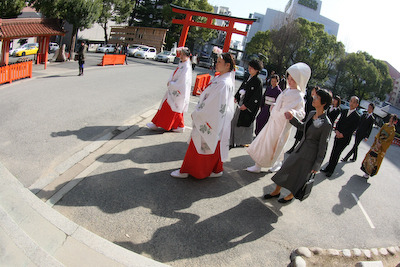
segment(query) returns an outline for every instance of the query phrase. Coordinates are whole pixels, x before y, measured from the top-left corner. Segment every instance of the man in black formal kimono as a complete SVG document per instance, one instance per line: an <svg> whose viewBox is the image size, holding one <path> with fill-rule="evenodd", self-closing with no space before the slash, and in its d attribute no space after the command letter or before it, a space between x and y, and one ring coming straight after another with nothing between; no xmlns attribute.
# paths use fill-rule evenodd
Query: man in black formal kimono
<svg viewBox="0 0 400 267"><path fill-rule="evenodd" d="M355 162L357 158L358 147L361 141L364 139L367 141L370 135L374 123L375 117L374 119L373 113L375 105L371 102L368 107L368 112L362 115L360 119L360 123L357 129L355 137L355 142L353 147L350 151L350 152L341 160L345 162L349 159L352 154L354 156L349 160Z"/></svg>
<svg viewBox="0 0 400 267"><path fill-rule="evenodd" d="M338 162L341 154L345 148L350 142L353 133L357 128L359 124L360 116L356 110L359 104L359 98L355 96L352 96L349 103L350 105L350 109L342 110L338 121L336 126L334 143L329 161L329 162L326 168L320 171L325 172L327 177L330 177L333 173Z"/></svg>

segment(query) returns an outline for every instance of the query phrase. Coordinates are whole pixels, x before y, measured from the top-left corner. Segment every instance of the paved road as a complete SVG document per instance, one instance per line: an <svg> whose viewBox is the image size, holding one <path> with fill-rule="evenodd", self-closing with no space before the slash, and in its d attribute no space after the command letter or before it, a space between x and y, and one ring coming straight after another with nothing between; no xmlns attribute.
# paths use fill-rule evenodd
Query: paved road
<svg viewBox="0 0 400 267"><path fill-rule="evenodd" d="M398 194L400 188L398 159L400 155L400 148L393 146L389 149L378 176L367 182L361 177L360 164L372 140L360 145L359 158L355 163L340 163L335 174L329 180L321 174L317 174L317 182L310 198L303 202L295 201L288 205L282 205L275 201L265 201L259 198L273 188L270 173L250 174L243 169L253 163L243 148L230 150L231 161L225 164L225 173L221 178L198 181L193 179L181 180L170 178L169 173L181 165L190 131L181 134L152 132L143 126L151 119L153 110L164 92L163 85L175 66L144 61L133 65L102 68L89 68L83 82L71 72L57 77L39 78L0 88L0 107L5 119L2 124L0 161L15 175L25 178L27 186L33 181L30 174L38 173L43 178L43 169L50 169L86 146L100 142L94 140L149 109L146 115L132 127L104 145L110 147L103 153L95 156L89 171L78 179L79 184L67 193L53 208L93 232L117 244L154 259L175 266L287 266L290 250L300 246L319 246L325 248L368 248L398 245L400 238ZM63 182L51 192L42 191L37 194L45 198L59 191L68 182ZM192 96L190 110L198 98ZM185 116L186 125L190 125L190 116ZM106 81L112 78L118 86ZM29 139L20 141L21 137Z"/></svg>

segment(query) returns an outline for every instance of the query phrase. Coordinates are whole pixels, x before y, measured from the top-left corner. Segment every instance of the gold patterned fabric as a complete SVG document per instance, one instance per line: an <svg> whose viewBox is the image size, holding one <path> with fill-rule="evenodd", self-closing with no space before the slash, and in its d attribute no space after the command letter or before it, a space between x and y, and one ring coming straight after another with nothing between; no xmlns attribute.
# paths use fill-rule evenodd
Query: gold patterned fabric
<svg viewBox="0 0 400 267"><path fill-rule="evenodd" d="M369 151L366 155L362 163L361 169L368 175L373 176L377 174L379 170L380 166L388 148L389 148L395 136L395 126L390 126L388 123L383 125L383 126L375 137L374 142Z"/></svg>

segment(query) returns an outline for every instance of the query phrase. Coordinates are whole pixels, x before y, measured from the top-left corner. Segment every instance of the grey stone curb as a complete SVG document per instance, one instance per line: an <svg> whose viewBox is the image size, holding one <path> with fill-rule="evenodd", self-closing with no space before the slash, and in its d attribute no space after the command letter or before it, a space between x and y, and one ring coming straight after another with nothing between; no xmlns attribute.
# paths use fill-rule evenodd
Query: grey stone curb
<svg viewBox="0 0 400 267"><path fill-rule="evenodd" d="M306 267L307 265L305 259L310 258L314 256L328 256L348 258L353 258L360 261L356 266L369 266L374 267L383 266L381 261L373 261L375 256L394 257L400 257L400 246L390 246L392 247L382 248L360 249L359 248L347 249L340 250L334 249L324 249L317 247L313 247L309 248L305 247L300 247L292 251L290 258L291 262L288 266L295 267ZM367 257L368 261L363 262ZM362 264L367 263L369 264Z"/></svg>

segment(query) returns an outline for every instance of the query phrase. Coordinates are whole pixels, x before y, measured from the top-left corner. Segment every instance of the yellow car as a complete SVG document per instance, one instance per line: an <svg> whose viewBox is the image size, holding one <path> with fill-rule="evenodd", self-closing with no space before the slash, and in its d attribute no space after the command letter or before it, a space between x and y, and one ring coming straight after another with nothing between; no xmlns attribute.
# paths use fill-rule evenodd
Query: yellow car
<svg viewBox="0 0 400 267"><path fill-rule="evenodd" d="M13 54L15 56L20 57L18 56L23 56L37 54L38 50L38 43L27 43L22 46L14 51Z"/></svg>

